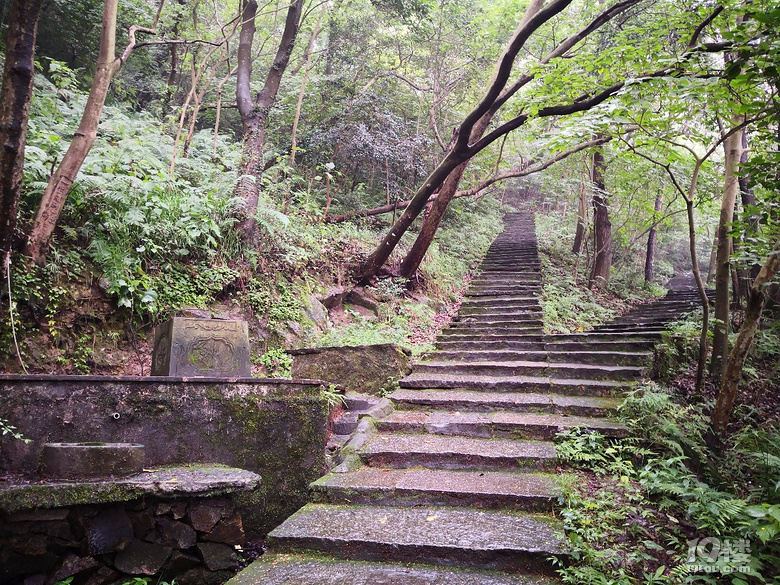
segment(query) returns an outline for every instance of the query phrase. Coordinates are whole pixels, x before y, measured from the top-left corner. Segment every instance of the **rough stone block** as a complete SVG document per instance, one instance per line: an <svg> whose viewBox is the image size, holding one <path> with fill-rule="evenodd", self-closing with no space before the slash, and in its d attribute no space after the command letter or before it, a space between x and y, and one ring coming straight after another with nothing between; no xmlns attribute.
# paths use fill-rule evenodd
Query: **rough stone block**
<svg viewBox="0 0 780 585"><path fill-rule="evenodd" d="M231 545L243 544L245 540L245 535L242 523L242 519L238 513L235 513L229 517L219 521L209 533L204 538L206 541L223 543Z"/></svg>
<svg viewBox="0 0 780 585"><path fill-rule="evenodd" d="M126 549L118 553L113 564L120 572L132 575L154 575L162 568L173 552L171 548L155 544L145 542L136 539L132 541Z"/></svg>
<svg viewBox="0 0 780 585"><path fill-rule="evenodd" d="M108 567L104 566L96 571L83 585L107 585L110 583L115 583L120 576L119 573Z"/></svg>
<svg viewBox="0 0 780 585"><path fill-rule="evenodd" d="M121 550L127 547L133 539L134 533L133 526L126 512L120 508L111 508L103 511L86 523L86 536L91 554L104 554Z"/></svg>
<svg viewBox="0 0 780 585"><path fill-rule="evenodd" d="M190 509L189 516L190 523L194 529L203 532L210 532L220 520L231 515L235 509L235 505L231 500L223 499L214 499L193 503Z"/></svg>
<svg viewBox="0 0 780 585"><path fill-rule="evenodd" d="M292 375L295 378L321 379L338 385L350 391L377 395L383 389L388 390L393 382L407 375L411 369L410 355L395 344L379 344L360 346L338 346L290 350L288 353L293 356Z"/></svg>
<svg viewBox="0 0 780 585"><path fill-rule="evenodd" d="M251 365L249 359L249 345L248 326L246 321L174 317L156 328L151 370L152 376L201 377L251 377Z"/></svg>
<svg viewBox="0 0 780 585"><path fill-rule="evenodd" d="M79 557L72 554L68 554L63 561L61 565L49 580L56 583L69 577L75 576L85 572L97 569L101 565L98 561L92 557Z"/></svg>
<svg viewBox="0 0 780 585"><path fill-rule="evenodd" d="M240 565L237 555L234 549L227 545L219 543L207 543L199 543L197 547L205 565L211 571L231 570L239 567Z"/></svg>
<svg viewBox="0 0 780 585"><path fill-rule="evenodd" d="M181 521L171 520L164 518L158 518L156 522L157 523L159 538L158 543L178 549L186 549L195 545L197 538L195 530L190 526Z"/></svg>
<svg viewBox="0 0 780 585"><path fill-rule="evenodd" d="M233 576L233 571L227 571L225 570L212 572L202 567L197 567L188 571L181 575L177 576L176 581L176 585L220 585L224 583Z"/></svg>

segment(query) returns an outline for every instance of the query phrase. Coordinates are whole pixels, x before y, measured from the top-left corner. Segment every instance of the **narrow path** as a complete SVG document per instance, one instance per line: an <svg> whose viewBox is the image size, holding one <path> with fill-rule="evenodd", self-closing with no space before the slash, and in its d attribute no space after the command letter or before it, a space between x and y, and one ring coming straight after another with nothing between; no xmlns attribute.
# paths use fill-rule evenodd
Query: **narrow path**
<svg viewBox="0 0 780 585"><path fill-rule="evenodd" d="M533 216L519 213L506 216L506 229L492 244L453 324L438 337L437 350L416 366L390 397L393 407L372 423L366 418L355 456L312 485L315 503L308 504L269 534L269 552L231 581L229 585L268 584L451 584L524 585L557 583L549 557L566 553L555 534L557 523L551 512L556 494L554 435L561 430L579 426L618 437L626 430L612 418L622 393L640 377L652 359L652 346L659 338L665 322L688 310L695 293L682 291L633 311L614 322L582 334L544 335L540 302L541 282Z"/></svg>

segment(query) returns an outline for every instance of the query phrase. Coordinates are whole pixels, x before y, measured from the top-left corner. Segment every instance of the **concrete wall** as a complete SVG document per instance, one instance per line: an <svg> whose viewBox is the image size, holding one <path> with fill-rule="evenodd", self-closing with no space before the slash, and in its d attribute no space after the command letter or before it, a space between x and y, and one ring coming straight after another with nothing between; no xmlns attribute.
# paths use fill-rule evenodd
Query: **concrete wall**
<svg viewBox="0 0 780 585"><path fill-rule="evenodd" d="M45 442L77 442L94 441L143 443L146 448L146 466L151 467L199 462L224 464L256 472L263 477L262 487L251 495L238 497L246 528L253 533L265 533L306 501L306 486L325 472L325 445L327 430L327 405L320 395L321 382L313 380L242 379L232 380L203 378L193 379L158 377L46 376L2 375L0 379L0 418L6 419L33 442L28 444L5 437L0 440L0 470L29 474L35 473L40 452Z"/></svg>

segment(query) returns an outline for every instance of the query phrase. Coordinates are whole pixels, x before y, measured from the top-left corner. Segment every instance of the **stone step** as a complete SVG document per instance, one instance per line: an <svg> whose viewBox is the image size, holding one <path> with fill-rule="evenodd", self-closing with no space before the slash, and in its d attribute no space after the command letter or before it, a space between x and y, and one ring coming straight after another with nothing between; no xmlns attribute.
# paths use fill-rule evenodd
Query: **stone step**
<svg viewBox="0 0 780 585"><path fill-rule="evenodd" d="M593 351L597 353L606 352L652 353L652 349L658 340L641 339L637 339L632 341L611 341L613 340L599 341L595 340L589 341L558 341L544 344L545 348L551 353L561 352L564 353L572 353ZM553 335L548 338L552 339Z"/></svg>
<svg viewBox="0 0 780 585"><path fill-rule="evenodd" d="M435 565L480 567L530 573L552 573L552 565L548 560L549 556L564 553L563 545L554 533L558 525L552 518L519 512L498 512L465 508L369 506L338 506L323 504L307 504L268 535L267 543L274 552L305 549L321 551L338 557L365 560L391 559L396 562L427 562Z"/></svg>
<svg viewBox="0 0 780 585"><path fill-rule="evenodd" d="M626 437L627 430L625 426L609 419L598 417L569 416L547 413L489 412L485 413L473 412L433 411L428 412L396 411L383 418L376 421L377 428L382 432L416 433L438 435L462 436L484 438L499 438L552 440L557 433L577 427L589 430L596 430L606 436L615 437Z"/></svg>
<svg viewBox="0 0 780 585"><path fill-rule="evenodd" d="M492 288L479 288L469 289L466 295L468 298L479 297L513 296L532 295L542 293L540 287L536 287L523 289L519 288L515 289L500 289L490 287Z"/></svg>
<svg viewBox="0 0 780 585"><path fill-rule="evenodd" d="M607 341L660 341L662 334L661 332L647 331L638 332L634 331L620 332L589 331L576 333L548 335L545 340L549 343L566 342L576 341L588 343L592 342Z"/></svg>
<svg viewBox="0 0 780 585"><path fill-rule="evenodd" d="M482 508L501 508L509 506L528 511L551 510L554 497L558 494L556 476L552 474L475 471L463 471L412 469L383 469L368 467L362 467L354 471L343 473L332 473L312 483L310 487L316 502L336 504L367 504L397 506L436 505L445 506L470 506Z"/></svg>
<svg viewBox="0 0 780 585"><path fill-rule="evenodd" d="M522 304L523 303L539 303L539 298L533 295L496 295L495 297L483 296L475 298L470 298L466 297L460 307L474 307L494 305L499 306L510 306L514 303Z"/></svg>
<svg viewBox="0 0 780 585"><path fill-rule="evenodd" d="M559 581L544 576L502 573L469 569L384 562L352 561L319 554L303 554L265 553L262 557L250 565L225 584L227 585L433 585L560 585Z"/></svg>
<svg viewBox="0 0 780 585"><path fill-rule="evenodd" d="M611 396L618 395L631 388L634 384L623 381L602 381L583 379L553 379L546 377L523 376L507 377L467 375L422 374L413 373L399 381L399 386L403 388L418 389L448 389L481 390L495 392L521 392L562 394L576 396Z"/></svg>
<svg viewBox="0 0 780 585"><path fill-rule="evenodd" d="M532 328L543 329L543 321L537 318L515 318L509 317L506 319L490 319L489 318L468 318L464 320L455 320L450 325L450 329L486 329L490 328L497 329L509 329L514 328L519 329Z"/></svg>
<svg viewBox="0 0 780 585"><path fill-rule="evenodd" d="M575 351L550 351L538 349L532 350L519 350L499 349L493 350L465 349L439 350L426 355L423 359L431 361L475 362L490 361L502 362L507 361L547 361L551 363L567 363L603 365L646 366L652 362L653 353L649 351L588 351L583 348L588 346L582 345Z"/></svg>
<svg viewBox="0 0 780 585"><path fill-rule="evenodd" d="M495 350L465 349L459 350L440 350L424 355L425 360L446 362L449 361L458 362L509 361L526 360L529 361L542 361L547 360L548 353L542 349L536 350L517 350L499 349ZM480 343L473 347L481 347Z"/></svg>
<svg viewBox="0 0 780 585"><path fill-rule="evenodd" d="M555 394L471 391L463 390L423 390L399 389L389 396L397 409L424 411L433 409L442 410L477 412L508 411L515 412L548 412L560 414L588 416L609 416L615 413L620 401L614 398L589 396L570 396Z"/></svg>
<svg viewBox="0 0 780 585"><path fill-rule="evenodd" d="M618 350L610 351L561 351L547 351L548 361L552 363L562 363L560 362L594 365L615 365L640 367L646 367L652 362L653 352L649 351L622 351Z"/></svg>
<svg viewBox="0 0 780 585"><path fill-rule="evenodd" d="M489 341L462 339L457 339L449 340L441 338L437 339L435 344L437 348L446 351L478 350L483 349L491 351L496 350L521 351L543 351L545 345L541 339L538 341L526 341L530 336L524 336L521 340L508 341L498 335L495 340Z"/></svg>
<svg viewBox="0 0 780 585"><path fill-rule="evenodd" d="M521 284L530 284L541 285L540 272L530 272L517 273L497 272L477 274L470 282L470 286L491 286L495 285L510 286Z"/></svg>
<svg viewBox="0 0 780 585"><path fill-rule="evenodd" d="M557 379L564 378L575 378L593 380L630 380L638 378L645 369L641 367L612 365L597 365L577 363L549 363L545 361L486 361L474 362L434 361L424 361L416 364L413 371L417 374L426 374L469 375L504 377L547 376Z"/></svg>
<svg viewBox="0 0 780 585"><path fill-rule="evenodd" d="M500 311L493 308L489 310L482 309L480 313L472 314L461 312L453 319L454 322L461 323L479 322L483 321L487 322L524 321L533 321L538 323L542 323L543 315L542 311L533 309L521 310L507 307Z"/></svg>
<svg viewBox="0 0 780 585"><path fill-rule="evenodd" d="M521 341L529 341L543 342L546 337L540 328L529 328L516 331L506 332L496 331L492 329L483 330L474 328L469 328L457 329L449 328L442 331L437 339L447 341L460 341L458 340L487 342L496 341L504 342Z"/></svg>
<svg viewBox="0 0 780 585"><path fill-rule="evenodd" d="M480 306L461 306L457 317L478 317L511 313L531 315L541 319L543 315L541 307L536 301L532 305L530 302L522 306L498 303L487 304Z"/></svg>
<svg viewBox="0 0 780 585"><path fill-rule="evenodd" d="M557 462L555 447L551 442L477 438L454 436L391 433L377 435L359 451L359 455L364 464L374 467L403 468L422 467L430 469L469 470L539 470L553 468Z"/></svg>
<svg viewBox="0 0 780 585"><path fill-rule="evenodd" d="M634 332L638 333L657 332L661 333L666 330L666 324L655 324L645 323L643 324L614 324L599 326L593 329L593 333L618 332Z"/></svg>
<svg viewBox="0 0 780 585"><path fill-rule="evenodd" d="M508 282L504 283L497 281L471 282L469 288L469 293L474 290L482 292L489 290L493 290L511 293L518 291L537 291L541 290L541 283L537 280L529 281L525 282Z"/></svg>

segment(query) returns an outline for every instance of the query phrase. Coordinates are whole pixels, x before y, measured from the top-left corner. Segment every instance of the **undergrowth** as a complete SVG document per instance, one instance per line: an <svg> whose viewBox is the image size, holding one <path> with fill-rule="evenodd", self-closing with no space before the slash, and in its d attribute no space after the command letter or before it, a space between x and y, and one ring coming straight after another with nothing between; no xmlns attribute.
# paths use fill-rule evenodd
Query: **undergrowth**
<svg viewBox="0 0 780 585"><path fill-rule="evenodd" d="M631 393L619 410L629 430L628 438L614 439L576 429L559 434L558 452L562 459L580 470L575 479L564 480L561 499L564 528L574 562L559 571L565 583L597 583L626 584L653 583L729 583L735 585L754 583L778 583L780 568L780 428L768 423L758 426L747 425L731 437L721 452L713 452L707 445L710 403L684 404L674 390L651 383Z"/></svg>
<svg viewBox="0 0 780 585"><path fill-rule="evenodd" d="M43 268L29 265L17 255L13 261L11 298L1 291L0 304L13 306L20 353L30 371L52 373L149 373L141 371L125 372L121 369L144 351L153 326L185 310L248 320L253 351L260 375L286 375L290 368L278 354L283 349L307 344L398 342L417 351L426 351L462 292L464 279L501 229L501 206L489 197L453 202L414 282L382 278L371 285L379 305L376 315L354 314L333 325L312 322L311 313L322 310L316 304L330 289L351 286L354 268L369 255L387 229L389 217L335 224L325 222L326 183L308 181L282 159L278 169L264 174L256 218L259 232L252 246L245 245L235 225L237 201L233 194L241 146L226 134L215 137L208 131L195 132L186 157L178 153L174 173L169 171L175 146L170 131L147 114L113 103L105 106L98 138L69 194ZM19 225L23 232L30 224L54 163L62 158L87 96L75 87L66 64L58 64L51 80L37 75L28 135ZM3 311L0 334L0 370L19 370L7 311ZM414 237L410 232L388 262L390 268L397 266Z"/></svg>

